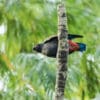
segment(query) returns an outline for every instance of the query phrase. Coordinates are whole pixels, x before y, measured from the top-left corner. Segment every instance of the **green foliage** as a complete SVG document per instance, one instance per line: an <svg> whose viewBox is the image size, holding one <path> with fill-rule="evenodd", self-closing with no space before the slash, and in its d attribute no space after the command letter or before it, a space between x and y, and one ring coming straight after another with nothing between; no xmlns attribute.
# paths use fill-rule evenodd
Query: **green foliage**
<svg viewBox="0 0 100 100"><path fill-rule="evenodd" d="M52 35L57 35L57 10L56 8L59 0L45 0L0 0L0 24L5 26L6 31L2 36L0 33L0 100L52 100L53 98L55 86L55 79L57 62L56 59L46 57L40 54L32 52L32 47L37 43L44 41L44 39ZM67 12L68 20L68 24L69 32L75 34L81 34L85 37L74 41L82 42L87 44L87 50L83 54L79 53L75 53L69 56L69 61L68 76L66 84L65 97L69 100L91 100L92 98L96 98L96 94L100 93L100 51L100 27L99 29L100 23L100 13L99 9L100 4L100 0L65 0L65 4Z"/></svg>

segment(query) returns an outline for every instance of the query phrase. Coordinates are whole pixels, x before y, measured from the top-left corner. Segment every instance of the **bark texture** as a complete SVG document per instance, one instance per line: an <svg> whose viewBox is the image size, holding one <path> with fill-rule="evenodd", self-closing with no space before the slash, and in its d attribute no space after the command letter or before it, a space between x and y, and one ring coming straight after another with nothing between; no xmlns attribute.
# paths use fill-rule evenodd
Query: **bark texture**
<svg viewBox="0 0 100 100"><path fill-rule="evenodd" d="M58 45L57 58L58 62L57 73L56 78L55 93L55 100L64 100L64 92L66 80L67 74L67 67L68 67L67 65L68 51L69 53L68 48L68 43L66 42L68 37L67 23L67 19L66 12L65 8L63 4L59 4L58 7Z"/></svg>

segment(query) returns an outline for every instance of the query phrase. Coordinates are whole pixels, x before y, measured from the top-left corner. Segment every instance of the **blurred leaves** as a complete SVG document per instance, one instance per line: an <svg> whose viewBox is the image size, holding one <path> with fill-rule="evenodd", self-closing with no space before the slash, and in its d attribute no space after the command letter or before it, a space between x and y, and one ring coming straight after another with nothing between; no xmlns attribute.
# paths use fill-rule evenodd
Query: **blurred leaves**
<svg viewBox="0 0 100 100"><path fill-rule="evenodd" d="M40 54L36 54L35 52L32 52L32 47L37 43L44 41L49 36L57 34L57 10L56 8L59 1L60 0L6 0L0 0L0 26L3 25L7 28L4 34L0 35L0 96L1 100L18 100L16 99L23 100L51 100L53 99L55 84L56 67L57 65L56 59L46 57ZM100 13L99 9L100 4L100 0L65 0L65 4L67 12L69 32L75 34L81 34L85 37L74 41L82 42L87 44L87 50L83 54L79 53L75 53L69 56L69 62L68 75L65 93L65 98L69 100L91 100L91 98L95 98L94 100L99 97L100 93L100 74L99 76L100 68L100 31Z"/></svg>

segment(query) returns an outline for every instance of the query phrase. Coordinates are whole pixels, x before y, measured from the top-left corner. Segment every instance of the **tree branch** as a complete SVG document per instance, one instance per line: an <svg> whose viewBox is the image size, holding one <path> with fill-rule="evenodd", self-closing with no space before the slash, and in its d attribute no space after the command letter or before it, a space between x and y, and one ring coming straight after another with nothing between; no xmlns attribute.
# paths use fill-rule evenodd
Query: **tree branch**
<svg viewBox="0 0 100 100"><path fill-rule="evenodd" d="M57 59L58 61L57 74L56 78L55 93L55 100L63 100L64 98L64 92L66 80L67 74L67 67L68 67L67 65L68 51L69 53L68 49L68 45L67 41L68 35L68 28L65 27L67 27L66 22L67 24L67 18L65 8L63 4L59 4L58 7L58 42L59 40L58 45Z"/></svg>

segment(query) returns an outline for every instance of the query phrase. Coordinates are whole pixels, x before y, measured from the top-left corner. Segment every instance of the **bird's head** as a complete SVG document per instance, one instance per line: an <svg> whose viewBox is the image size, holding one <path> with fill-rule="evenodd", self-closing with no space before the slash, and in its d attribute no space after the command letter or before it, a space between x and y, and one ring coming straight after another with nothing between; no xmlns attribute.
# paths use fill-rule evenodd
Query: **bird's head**
<svg viewBox="0 0 100 100"><path fill-rule="evenodd" d="M39 52L43 51L42 50L43 44L37 44L34 48L33 46L33 50Z"/></svg>

